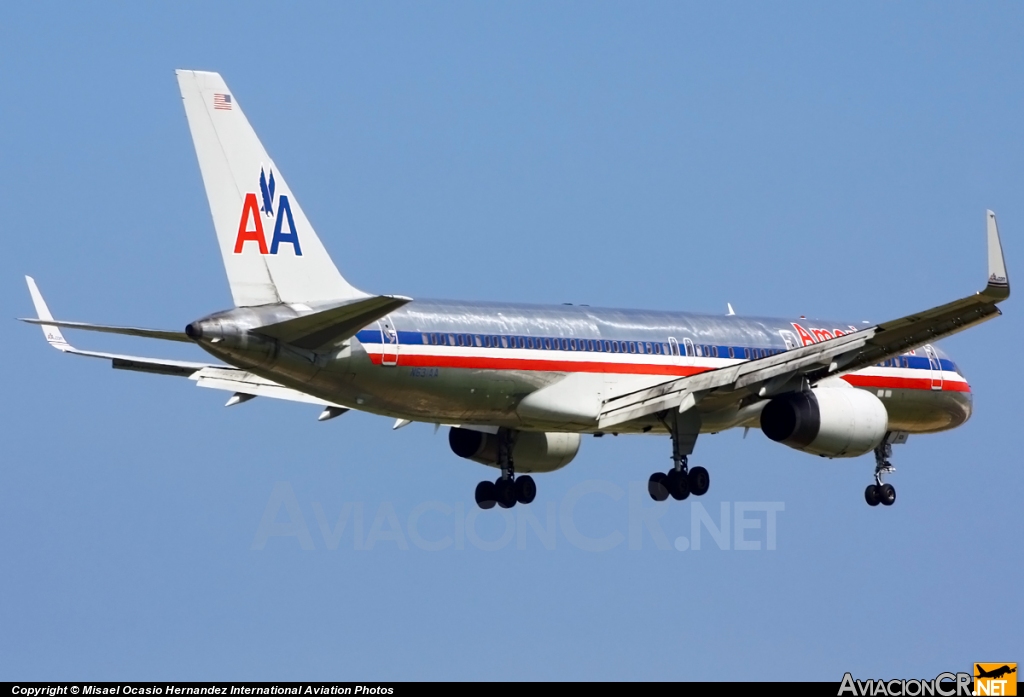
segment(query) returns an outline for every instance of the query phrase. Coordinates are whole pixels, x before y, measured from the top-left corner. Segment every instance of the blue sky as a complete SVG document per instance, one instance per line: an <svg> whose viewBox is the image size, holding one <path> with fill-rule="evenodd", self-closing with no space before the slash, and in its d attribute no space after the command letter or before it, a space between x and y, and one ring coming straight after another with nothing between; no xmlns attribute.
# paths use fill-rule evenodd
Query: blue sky
<svg viewBox="0 0 1024 697"><path fill-rule="evenodd" d="M105 362L60 356L16 318L32 312L22 275L34 274L56 315L69 319L173 328L231 304L173 70L195 68L221 71L347 279L370 291L432 297L603 305L739 313L888 320L974 292L984 281L984 210L998 212L1011 279L1023 274L1024 9L1014 4L830 4L676 3L216 4L179 2L135 5L36 4L8 5L0 31L0 200L6 215L0 282L5 358L0 523L0 679L811 679L929 677L979 661L1019 661L1021 551L1018 348L1024 339L1017 300L1004 304L1004 317L944 342L976 392L974 418L955 432L914 438L895 450L897 505L871 510L862 502L872 460L824 461L736 431L700 438L693 461L710 469L713 486L701 504L715 523L747 502L776 505L776 548L768 551L767 514L747 513L759 550L739 550L734 537L689 550L693 504L665 505L663 550L646 526L637 541L629 532L654 504L629 492L669 462L666 438L589 438L570 467L538 478L537 520L554 538L538 537L521 507L510 517L472 514L472 487L490 471L451 455L444 435L417 423L395 433L386 419L355 413L317 424L315 407L259 400L224 410L225 394L199 390L186 380L112 371ZM82 347L202 359L188 346L68 333ZM336 543L334 521L351 513Z"/></svg>

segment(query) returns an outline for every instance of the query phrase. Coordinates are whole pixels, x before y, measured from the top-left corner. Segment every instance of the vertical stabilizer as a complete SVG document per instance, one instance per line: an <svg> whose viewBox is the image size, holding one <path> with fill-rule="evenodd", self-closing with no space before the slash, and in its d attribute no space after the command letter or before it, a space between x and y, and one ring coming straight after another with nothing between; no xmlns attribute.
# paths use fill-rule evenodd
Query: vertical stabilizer
<svg viewBox="0 0 1024 697"><path fill-rule="evenodd" d="M304 303L362 298L367 295L349 284L338 271L277 168L266 152L232 94L219 74L199 71L177 70L177 76L235 306L252 306L276 303Z"/></svg>

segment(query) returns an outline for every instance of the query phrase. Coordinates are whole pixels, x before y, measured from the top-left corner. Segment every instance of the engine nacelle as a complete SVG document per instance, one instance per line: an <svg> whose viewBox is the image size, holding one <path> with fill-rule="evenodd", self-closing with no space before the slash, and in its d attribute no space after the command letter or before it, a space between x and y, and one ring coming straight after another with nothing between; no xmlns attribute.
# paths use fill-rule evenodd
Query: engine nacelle
<svg viewBox="0 0 1024 697"><path fill-rule="evenodd" d="M887 412L884 405L874 394L860 389L835 387L781 395L771 400L761 412L760 421L762 432L772 440L802 451L830 457L855 457L870 452L881 443L888 429Z"/></svg>
<svg viewBox="0 0 1024 697"><path fill-rule="evenodd" d="M578 433L552 433L523 431L518 433L512 449L512 458L516 472L549 472L563 467L573 460L579 449L581 438ZM462 428L452 427L449 433L449 445L456 455L485 465L498 466L498 440L496 435Z"/></svg>

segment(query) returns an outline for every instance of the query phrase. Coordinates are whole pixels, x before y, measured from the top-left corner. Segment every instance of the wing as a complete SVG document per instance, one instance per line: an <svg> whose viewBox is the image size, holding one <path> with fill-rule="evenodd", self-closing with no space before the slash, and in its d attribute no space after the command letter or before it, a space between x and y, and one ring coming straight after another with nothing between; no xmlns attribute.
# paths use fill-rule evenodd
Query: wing
<svg viewBox="0 0 1024 697"><path fill-rule="evenodd" d="M30 277L26 278L38 318L23 320L31 323L41 325L44 336L49 344L64 353L96 358L110 359L112 368L191 378L201 387L230 391L236 395L249 398L259 396L320 405L327 407L320 420L325 420L324 415L336 416L350 409L344 406L323 400L265 379L241 369L215 364L143 357L78 349L67 342L59 327L95 329L98 325L58 321L54 320L34 280ZM155 335L163 332L156 330L137 330L129 328L103 327L98 331L125 330L112 332L154 338L168 338ZM233 398L228 404L235 404L246 400Z"/></svg>
<svg viewBox="0 0 1024 697"><path fill-rule="evenodd" d="M38 318L20 318L20 321L32 324L42 325L44 334L49 342L51 336L60 338L60 343L66 344L58 327L71 328L93 331L192 343L183 331L158 330L130 327L125 327L55 320L50 313L34 279L26 275L26 280Z"/></svg>
<svg viewBox="0 0 1024 697"><path fill-rule="evenodd" d="M1001 314L997 306L1011 294L994 212L987 211L988 283L982 292L928 310L825 341L764 358L749 361L683 378L667 381L656 386L615 396L603 402L598 427L606 428L672 408L685 411L705 399L713 399L717 409L748 398L767 397L797 388L805 382L813 384L825 378L840 375L872 365L916 347L957 333Z"/></svg>

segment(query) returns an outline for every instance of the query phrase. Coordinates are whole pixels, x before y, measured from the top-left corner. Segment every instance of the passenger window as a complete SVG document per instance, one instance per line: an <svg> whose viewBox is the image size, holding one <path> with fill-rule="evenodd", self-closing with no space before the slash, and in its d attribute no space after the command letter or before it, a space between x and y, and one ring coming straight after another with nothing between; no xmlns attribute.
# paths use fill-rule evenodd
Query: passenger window
<svg viewBox="0 0 1024 697"><path fill-rule="evenodd" d="M730 359L735 358L734 350L732 346L728 347L728 353Z"/></svg>
<svg viewBox="0 0 1024 697"><path fill-rule="evenodd" d="M712 355L717 358L719 354L718 346L712 346Z"/></svg>
<svg viewBox="0 0 1024 697"><path fill-rule="evenodd" d="M637 347L636 342L629 342L629 352L632 353L637 353Z"/></svg>
<svg viewBox="0 0 1024 697"><path fill-rule="evenodd" d="M508 341L508 337L504 336L500 336L500 342L501 348L508 348L509 344ZM496 340L499 337L495 337Z"/></svg>
<svg viewBox="0 0 1024 697"><path fill-rule="evenodd" d="M526 348L531 349L535 348L534 347L534 339L531 337L526 337L525 342L526 340Z"/></svg>
<svg viewBox="0 0 1024 697"><path fill-rule="evenodd" d="M544 348L550 350L552 347L551 339L549 338L545 338L544 341Z"/></svg>
<svg viewBox="0 0 1024 697"><path fill-rule="evenodd" d="M608 340L603 340L602 342L602 346L603 352L611 352L611 342Z"/></svg>
<svg viewBox="0 0 1024 697"><path fill-rule="evenodd" d="M564 338L563 337L560 341L562 350L569 350L569 343L568 339Z"/></svg>
<svg viewBox="0 0 1024 697"><path fill-rule="evenodd" d="M491 339L488 335L483 337L485 347L490 348L491 346Z"/></svg>
<svg viewBox="0 0 1024 697"><path fill-rule="evenodd" d="M478 347L482 347L484 345L483 343L483 339L480 335L475 335L474 337L473 335L474 345Z"/></svg>
<svg viewBox="0 0 1024 697"><path fill-rule="evenodd" d="M744 358L749 360L751 357L751 353L749 348L744 348Z"/></svg>
<svg viewBox="0 0 1024 697"><path fill-rule="evenodd" d="M611 348L613 353L618 353L619 351L619 342L613 340L611 343Z"/></svg>

